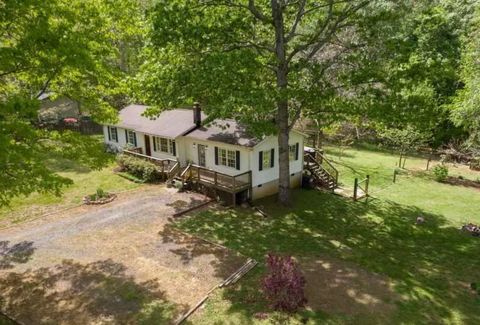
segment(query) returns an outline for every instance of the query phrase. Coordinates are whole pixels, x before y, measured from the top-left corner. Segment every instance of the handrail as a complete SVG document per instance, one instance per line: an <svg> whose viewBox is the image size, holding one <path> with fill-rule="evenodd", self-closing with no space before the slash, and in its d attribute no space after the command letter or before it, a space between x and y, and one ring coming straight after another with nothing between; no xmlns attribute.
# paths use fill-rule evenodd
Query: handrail
<svg viewBox="0 0 480 325"><path fill-rule="evenodd" d="M170 158L166 158L162 159L142 154L126 149L124 149L123 152L124 153L135 156L145 159L153 161L155 163L157 163L161 164L162 168L162 172L165 172L165 164L167 161L168 165L174 162L173 167L168 169L167 172L171 172L172 169L178 161Z"/></svg>
<svg viewBox="0 0 480 325"><path fill-rule="evenodd" d="M338 183L338 175L339 175L338 171L329 160L325 158L320 152L316 150L316 154L320 155L321 159L321 161L320 161L309 152L305 152L305 155L312 161L322 167L325 172L332 178L335 180L335 185L339 184ZM325 162L326 164L329 168L326 168L323 163Z"/></svg>
<svg viewBox="0 0 480 325"><path fill-rule="evenodd" d="M322 153L318 150L316 150L317 154L322 158L322 160L321 164L323 164L323 162L326 162L329 167L333 170L335 175L334 174L335 182L338 183L338 174L339 174L337 169Z"/></svg>
<svg viewBox="0 0 480 325"><path fill-rule="evenodd" d="M188 172L191 166L190 162L185 169L184 169L180 175L180 177L181 177L183 178L186 173L187 172Z"/></svg>
<svg viewBox="0 0 480 325"><path fill-rule="evenodd" d="M237 177L245 175L251 173L251 171L246 171L246 172L239 174L233 176L236 177Z"/></svg>
<svg viewBox="0 0 480 325"><path fill-rule="evenodd" d="M180 166L180 164L177 160L174 165L172 167L167 173L168 177L167 176L167 181L169 181L173 180L173 179L177 173L176 170L177 172Z"/></svg>
<svg viewBox="0 0 480 325"><path fill-rule="evenodd" d="M247 175L251 175L251 172L249 171L235 175L230 175L220 172L201 166L194 164L189 164L186 169L182 173L182 178L187 171L193 168L197 170L197 181L205 180L205 173L210 173L213 179L213 183L212 181L209 182L216 186L225 187L225 186L221 184L221 180L218 179L226 179L230 180L233 190L235 190L251 184L251 176L248 180L243 186L238 186L237 176L238 177ZM203 170L203 175L202 173Z"/></svg>

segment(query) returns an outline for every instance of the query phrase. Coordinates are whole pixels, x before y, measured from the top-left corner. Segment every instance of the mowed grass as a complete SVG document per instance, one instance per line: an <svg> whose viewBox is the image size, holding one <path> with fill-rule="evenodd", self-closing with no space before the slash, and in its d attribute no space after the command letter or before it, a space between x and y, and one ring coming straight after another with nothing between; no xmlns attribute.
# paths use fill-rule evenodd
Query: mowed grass
<svg viewBox="0 0 480 325"><path fill-rule="evenodd" d="M440 162L432 161L428 172L426 171L427 159L422 157L408 157L405 166L405 170L400 172L397 176L395 185L393 182L393 172L399 159L396 153L383 150L371 150L363 148L350 148L343 150L339 150L333 147L327 147L326 152L327 156L339 170L339 180L342 186L353 190L354 178L363 179L370 174L370 192L375 199L390 200L396 203L415 207L436 214L444 215L450 224L457 227L467 222L475 222L480 223L480 190L474 188L440 183L434 180L430 169ZM460 175L471 180L480 179L480 172L471 170L464 165L447 164L449 171L449 175L457 177Z"/></svg>
<svg viewBox="0 0 480 325"><path fill-rule="evenodd" d="M458 230L465 221L480 224L480 190L437 183L426 173L401 174L396 185L391 182L397 156L385 151L349 148L336 155L335 148L328 148L327 155L339 165L342 184L353 186L353 179L370 174L373 197L366 202L357 202L327 193L297 189L293 194L293 208L280 208L273 197L259 202L269 214L268 218L261 217L249 209L229 209L218 211L206 211L180 221L178 225L181 229L220 243L260 261L260 265L233 287L217 291L203 309L192 317L194 324L320 324L480 324L480 299L470 289L470 283L480 281L480 239L462 233ZM260 290L260 282L265 270L263 263L266 253L291 254L300 261L303 266L320 259L341 263L350 263L358 272L353 272L346 283L332 281L328 291L330 296L310 295L314 299L306 309L294 315L272 313ZM420 158L408 158L406 168L417 171L425 168L427 161ZM372 289L377 278L386 280L384 294ZM320 265L316 270L303 270L320 277L326 272ZM371 280L359 284L361 271L371 275ZM415 218L422 214L426 220L425 224L415 226ZM320 292L327 287L317 286L309 290ZM465 170L451 166L451 171L461 173ZM468 177L476 177L475 172L467 171Z"/></svg>
<svg viewBox="0 0 480 325"><path fill-rule="evenodd" d="M51 157L47 159L47 165L61 176L71 179L73 184L64 188L60 197L50 193L34 193L28 196L16 197L11 201L9 206L0 208L0 222L5 224L16 223L40 216L40 215L76 205L81 203L85 195L92 194L99 188L109 192L116 192L133 189L140 185L119 176L112 171L115 167L114 156L107 155L104 167L100 169L92 169L85 166L74 161L55 157Z"/></svg>

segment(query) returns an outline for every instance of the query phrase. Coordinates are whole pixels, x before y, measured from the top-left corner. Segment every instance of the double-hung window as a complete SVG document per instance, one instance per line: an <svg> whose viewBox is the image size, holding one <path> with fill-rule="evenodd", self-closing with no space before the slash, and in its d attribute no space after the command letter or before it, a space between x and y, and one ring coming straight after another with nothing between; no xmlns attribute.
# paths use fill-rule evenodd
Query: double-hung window
<svg viewBox="0 0 480 325"><path fill-rule="evenodd" d="M155 137L153 138L154 142L154 151L159 152L165 153L173 155L176 155L175 140L159 137Z"/></svg>
<svg viewBox="0 0 480 325"><path fill-rule="evenodd" d="M109 141L119 142L118 141L118 134L117 129L116 127L108 126L108 131Z"/></svg>
<svg viewBox="0 0 480 325"><path fill-rule="evenodd" d="M289 159L290 161L294 161L299 159L298 154L299 154L298 149L299 151L299 143L295 143L297 144L289 145Z"/></svg>
<svg viewBox="0 0 480 325"><path fill-rule="evenodd" d="M218 148L218 165L220 165L238 169L239 165L239 162L237 158L237 151L233 150L230 150L222 148Z"/></svg>
<svg viewBox="0 0 480 325"><path fill-rule="evenodd" d="M265 150L267 151L263 151L262 168L263 169L267 169L273 167L272 164L272 159L271 150Z"/></svg>
<svg viewBox="0 0 480 325"><path fill-rule="evenodd" d="M127 144L131 145L136 147L137 146L136 135L134 131L130 130L126 130L126 140Z"/></svg>
<svg viewBox="0 0 480 325"><path fill-rule="evenodd" d="M275 158L274 160L275 155L275 151L272 147L272 149L259 152L259 170L261 171L266 169L273 168L274 166Z"/></svg>

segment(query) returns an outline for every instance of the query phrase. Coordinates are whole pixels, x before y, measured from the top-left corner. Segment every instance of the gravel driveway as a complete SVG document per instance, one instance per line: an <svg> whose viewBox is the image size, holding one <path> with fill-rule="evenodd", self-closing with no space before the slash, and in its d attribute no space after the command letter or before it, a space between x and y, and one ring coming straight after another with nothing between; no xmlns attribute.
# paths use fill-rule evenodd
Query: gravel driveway
<svg viewBox="0 0 480 325"><path fill-rule="evenodd" d="M179 193L160 185L122 194L113 202L103 206L83 206L8 229L0 230L0 311L25 324L78 324L167 323L194 305L210 289L237 269L246 259L236 254L175 230L171 225L171 216L178 209L197 204L205 199L201 194Z"/></svg>

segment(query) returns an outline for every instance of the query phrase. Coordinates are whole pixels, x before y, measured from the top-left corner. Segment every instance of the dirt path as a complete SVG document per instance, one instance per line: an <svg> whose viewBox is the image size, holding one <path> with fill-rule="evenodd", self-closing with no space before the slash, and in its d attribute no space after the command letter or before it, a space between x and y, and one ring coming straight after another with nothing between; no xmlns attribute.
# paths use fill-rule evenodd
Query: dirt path
<svg viewBox="0 0 480 325"><path fill-rule="evenodd" d="M83 206L12 228L0 230L0 307L2 311L26 324L51 323L77 324L90 323L128 323L146 320L167 322L191 306L211 288L234 271L245 259L235 254L192 237L178 233L171 227L170 218L178 206L186 207L204 201L204 196L190 193L178 193L172 189L158 186L147 191L143 190L121 194L116 201L104 206Z"/></svg>

